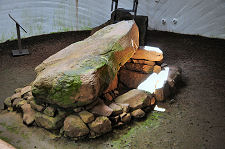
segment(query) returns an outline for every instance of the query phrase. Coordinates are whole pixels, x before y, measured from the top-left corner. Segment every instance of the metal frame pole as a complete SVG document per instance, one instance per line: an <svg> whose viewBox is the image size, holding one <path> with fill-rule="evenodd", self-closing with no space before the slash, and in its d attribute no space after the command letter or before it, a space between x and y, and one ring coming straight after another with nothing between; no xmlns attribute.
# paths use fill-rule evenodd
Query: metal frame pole
<svg viewBox="0 0 225 149"><path fill-rule="evenodd" d="M18 44L19 52L21 53L22 48L21 39L20 32L20 28L19 24L16 23L17 36L18 40Z"/></svg>

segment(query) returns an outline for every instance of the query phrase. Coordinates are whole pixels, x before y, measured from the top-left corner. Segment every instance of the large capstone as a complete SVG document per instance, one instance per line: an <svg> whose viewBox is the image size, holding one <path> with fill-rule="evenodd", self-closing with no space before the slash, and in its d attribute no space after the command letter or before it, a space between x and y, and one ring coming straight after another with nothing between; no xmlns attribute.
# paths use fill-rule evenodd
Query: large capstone
<svg viewBox="0 0 225 149"><path fill-rule="evenodd" d="M139 46L139 35L138 28L134 21L130 20L131 21L124 21L110 25L100 30L85 40L72 44L64 49L51 56L44 61L35 69L37 76L32 85L32 92L36 101L53 104L65 108L72 108L86 105L92 103L96 98L99 95L108 87L115 77L120 67L126 63L134 54Z"/></svg>

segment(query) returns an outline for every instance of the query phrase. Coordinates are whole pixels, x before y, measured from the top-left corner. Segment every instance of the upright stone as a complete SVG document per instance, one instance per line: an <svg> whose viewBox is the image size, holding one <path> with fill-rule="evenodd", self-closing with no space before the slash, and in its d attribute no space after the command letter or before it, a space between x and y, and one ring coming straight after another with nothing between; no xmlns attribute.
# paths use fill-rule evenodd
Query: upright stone
<svg viewBox="0 0 225 149"><path fill-rule="evenodd" d="M112 130L111 123L111 122L108 118L104 116L99 116L101 117L97 117L96 120L89 124L89 128L93 131L99 135L102 134L104 134Z"/></svg>
<svg viewBox="0 0 225 149"><path fill-rule="evenodd" d="M121 69L119 72L120 76L119 79L126 87L131 88L137 88L145 79L149 77L150 74L145 74L138 72L133 71L122 68Z"/></svg>
<svg viewBox="0 0 225 149"><path fill-rule="evenodd" d="M29 125L33 123L35 119L35 111L31 108L30 104L24 103L26 104L22 105L22 107L21 107L23 111L23 122L27 125Z"/></svg>
<svg viewBox="0 0 225 149"><path fill-rule="evenodd" d="M107 26L86 39L82 41L72 44L64 49L51 56L34 69L38 75L32 85L32 92L36 100L47 103L58 105L64 108L84 106L94 101L96 97L106 90L109 85L113 80L119 69L123 65L133 56L139 46L139 35L138 28L134 21L130 20L131 21L124 21Z"/></svg>

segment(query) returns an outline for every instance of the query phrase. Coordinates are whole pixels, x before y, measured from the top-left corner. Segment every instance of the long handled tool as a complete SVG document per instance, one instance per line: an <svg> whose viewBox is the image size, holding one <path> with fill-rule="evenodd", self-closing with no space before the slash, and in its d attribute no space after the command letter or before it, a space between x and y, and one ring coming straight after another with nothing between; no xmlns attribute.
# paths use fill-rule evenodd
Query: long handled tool
<svg viewBox="0 0 225 149"><path fill-rule="evenodd" d="M21 39L20 32L20 28L26 33L27 33L25 29L13 18L10 14L8 14L11 19L16 23L17 36L18 40L18 48L20 49L16 50L12 50L12 55L15 56L19 56L28 55L29 53L28 49L22 49Z"/></svg>

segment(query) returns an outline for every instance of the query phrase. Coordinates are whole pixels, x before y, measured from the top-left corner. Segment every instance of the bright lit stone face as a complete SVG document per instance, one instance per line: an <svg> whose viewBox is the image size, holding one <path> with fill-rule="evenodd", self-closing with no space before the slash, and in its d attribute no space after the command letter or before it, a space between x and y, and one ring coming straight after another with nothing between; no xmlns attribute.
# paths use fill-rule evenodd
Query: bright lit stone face
<svg viewBox="0 0 225 149"><path fill-rule="evenodd" d="M142 48L148 51L152 51L157 52L163 54L163 52L157 47L147 46L145 46Z"/></svg>
<svg viewBox="0 0 225 149"><path fill-rule="evenodd" d="M167 67L158 74L154 73L149 76L146 80L139 85L137 89L142 90L144 90L148 92L153 93L155 92L155 89L159 89L163 87L165 84L167 80L169 71L169 67Z"/></svg>
<svg viewBox="0 0 225 149"><path fill-rule="evenodd" d="M163 59L163 53L160 49L156 47L146 46L140 46L138 50L135 53L132 58L133 59L144 59L150 61L162 61Z"/></svg>
<svg viewBox="0 0 225 149"><path fill-rule="evenodd" d="M165 108L161 108L156 105L154 108L155 111L164 112L167 110Z"/></svg>

